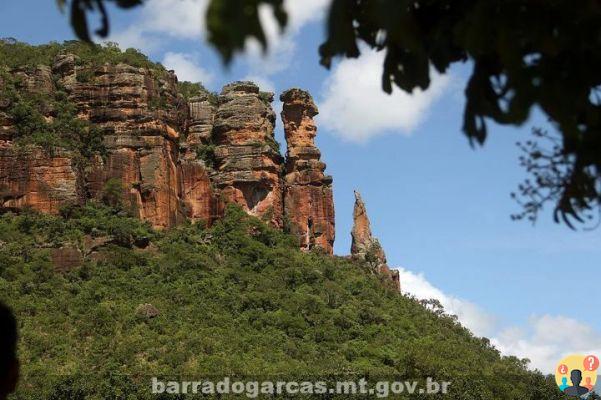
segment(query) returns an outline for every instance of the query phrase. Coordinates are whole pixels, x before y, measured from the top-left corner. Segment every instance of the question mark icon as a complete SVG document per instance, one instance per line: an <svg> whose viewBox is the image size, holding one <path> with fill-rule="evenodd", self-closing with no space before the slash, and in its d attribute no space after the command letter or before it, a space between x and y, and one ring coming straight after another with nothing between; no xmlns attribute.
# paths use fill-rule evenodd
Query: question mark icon
<svg viewBox="0 0 601 400"><path fill-rule="evenodd" d="M560 366L559 364L558 370L559 374L563 375L567 374L568 370L568 369L567 365L563 364L561 364Z"/></svg>
<svg viewBox="0 0 601 400"><path fill-rule="evenodd" d="M594 371L598 369L599 365L599 360L596 356L592 355L591 355L584 357L584 361L583 365L585 370L590 371Z"/></svg>

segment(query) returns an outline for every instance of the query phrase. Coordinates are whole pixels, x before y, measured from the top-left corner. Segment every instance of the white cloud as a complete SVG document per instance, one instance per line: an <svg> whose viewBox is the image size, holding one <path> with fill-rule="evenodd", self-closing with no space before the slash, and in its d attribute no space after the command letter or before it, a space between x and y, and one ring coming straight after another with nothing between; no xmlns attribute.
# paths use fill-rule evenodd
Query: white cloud
<svg viewBox="0 0 601 400"><path fill-rule="evenodd" d="M210 0L148 0L141 9L141 14L137 23L126 30L128 32L163 34L178 38L195 39L205 34L205 14ZM325 12L331 0L285 0L284 5L289 17L287 29L288 34L295 34L306 24L324 18ZM260 17L269 40L276 42L280 36L276 21L273 17L270 6L262 5L260 11Z"/></svg>
<svg viewBox="0 0 601 400"><path fill-rule="evenodd" d="M542 315L544 316L531 316L527 328L521 329L513 327L502 330L497 337L492 338L491 342L503 353L531 359L532 366L546 372L552 372L559 361L564 357L570 354L581 354L585 355L592 354L601 356L601 333L596 331L589 325L564 316Z"/></svg>
<svg viewBox="0 0 601 400"><path fill-rule="evenodd" d="M445 92L450 80L450 76L435 74L428 91L415 90L411 95L397 88L389 95L384 93L381 86L381 81L384 53L364 48L359 59L344 59L337 64L324 84L320 105L321 123L343 138L357 142L363 142L375 136L394 131L405 134L410 134L424 118L433 102Z"/></svg>
<svg viewBox="0 0 601 400"><path fill-rule="evenodd" d="M315 21L324 20L326 12L331 1L332 0L305 0L301 1L295 0L285 0L285 7L289 14L291 24L292 28L297 30L305 24Z"/></svg>
<svg viewBox="0 0 601 400"><path fill-rule="evenodd" d="M128 48L133 48L139 50L143 52L150 52L158 47L158 42L153 41L143 38L142 32L138 29L131 28L124 31L119 32L115 33L111 33L107 41L113 42L118 44L120 48L124 50Z"/></svg>
<svg viewBox="0 0 601 400"><path fill-rule="evenodd" d="M213 74L212 74L196 64L193 55L169 52L165 54L162 64L168 69L174 70L181 81L200 82L206 86L210 86L214 78Z"/></svg>
<svg viewBox="0 0 601 400"><path fill-rule="evenodd" d="M498 327L497 318L473 303L446 294L426 280L423 274L416 274L404 269L399 269L401 284L404 292L414 296L419 299L435 299L441 302L447 312L456 315L461 323L477 335L489 337L492 344L504 354L530 359L532 368L538 369L544 373L553 373L558 362L568 354L593 354L601 357L601 332L597 331L589 325L564 316L556 316L546 315L532 316L525 327L512 326L506 327Z"/></svg>
<svg viewBox="0 0 601 400"><path fill-rule="evenodd" d="M325 12L331 0L285 0L284 6L288 13L289 20L286 29L282 34L273 15L271 7L263 4L259 10L260 19L264 29L268 44L268 52L264 53L259 43L252 39L247 42L247 51L243 58L248 62L251 74L265 78L289 68L296 52L296 38L299 32L306 24L324 19Z"/></svg>
<svg viewBox="0 0 601 400"><path fill-rule="evenodd" d="M205 14L210 0L148 0L141 9L141 13L138 19L129 28L111 35L109 40L117 42L123 47L132 47L144 50L156 49L165 44L166 40L170 38L183 39L203 39L206 33ZM295 50L294 38L300 29L308 23L324 18L326 8L331 0L285 0L284 5L289 15L288 25L283 36L273 16L270 6L262 5L260 11L260 16L270 47L269 54L265 58L256 42L250 41L248 47L249 61L263 67L267 66L277 72L285 69L286 65L281 65Z"/></svg>
<svg viewBox="0 0 601 400"><path fill-rule="evenodd" d="M171 39L204 40L206 35L205 15L209 0L148 0L141 9L139 17L129 28L111 35L109 40L119 43L122 48L133 47L146 52L164 49ZM289 68L296 52L296 38L301 28L307 24L324 18L325 12L331 0L285 0L284 5L289 15L288 25L284 33L281 32L270 7L263 4L259 11L269 46L265 54L256 40L249 40L244 54L240 57L248 66L248 73L262 83L271 82L271 76ZM181 70L173 67L181 78Z"/></svg>
<svg viewBox="0 0 601 400"><path fill-rule="evenodd" d="M164 33L176 37L193 39L202 35L205 29L205 20L204 16L208 5L208 0L149 0L144 6L143 16L145 23L144 28L155 32Z"/></svg>
<svg viewBox="0 0 601 400"><path fill-rule="evenodd" d="M284 0L284 7L288 14L288 23L284 34L280 35L280 30L276 20L273 16L272 9L270 6L264 4L260 6L259 13L261 22L270 45L277 47L281 41L295 36L300 30L305 25L312 22L324 20L327 8L331 0L306 0L302 1L294 0Z"/></svg>
<svg viewBox="0 0 601 400"><path fill-rule="evenodd" d="M182 39L198 39L204 36L205 30L205 20L204 16L208 5L208 0L149 0L143 5L139 18L128 28L123 31L114 34L108 39L120 44L122 48L132 47L145 51L156 49L164 45L167 39L171 38Z"/></svg>
<svg viewBox="0 0 601 400"><path fill-rule="evenodd" d="M403 292L410 294L419 299L436 299L442 304L446 312L457 316L460 322L478 336L485 336L489 335L493 332L496 325L496 319L471 302L447 295L427 281L423 274L415 274L407 270L400 268L399 273Z"/></svg>

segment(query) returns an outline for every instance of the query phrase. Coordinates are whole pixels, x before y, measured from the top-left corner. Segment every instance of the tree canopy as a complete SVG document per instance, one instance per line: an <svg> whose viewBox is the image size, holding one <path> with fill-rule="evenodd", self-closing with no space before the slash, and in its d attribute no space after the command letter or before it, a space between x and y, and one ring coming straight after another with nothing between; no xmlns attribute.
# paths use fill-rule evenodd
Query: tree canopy
<svg viewBox="0 0 601 400"><path fill-rule="evenodd" d="M519 0L332 0L327 21L327 35L319 50L322 65L329 68L336 57L360 57L360 43L385 53L382 77L382 89L390 94L395 86L408 92L429 87L433 72L444 73L455 63L471 62L473 68L465 89L466 101L462 128L472 144L483 144L487 136L487 122L491 120L502 125L520 125L526 122L533 109L538 108L547 116L552 129L561 134L547 147L538 140L551 136L536 133L533 140L522 144L526 158L523 164L533 176L519 188L518 198L524 208L516 217L533 219L546 203L554 204L554 219L573 227L575 222L585 222L601 210L601 4L596 0L582 0L577 3L567 0L527 1ZM287 14L282 0L211 0L206 15L208 38L227 64L243 48L247 38L253 37L268 46L258 11L261 4L270 6L281 28L287 25ZM57 0L61 7L70 6L71 20L75 32L81 39L91 41L85 14L90 11L100 11L102 24L96 33L103 38L109 33L109 22L104 4L110 0ZM143 0L113 0L118 7L129 8L143 4Z"/></svg>
<svg viewBox="0 0 601 400"><path fill-rule="evenodd" d="M167 231L157 231L135 218L124 215L123 210L93 201L85 205L65 207L59 217L28 212L15 215L8 213L0 216L0 271L0 301L7 303L19 317L22 378L15 399L197 399L207 395L158 396L149 392L150 377L220 380L227 376L235 380L319 381L352 380L418 380L421 387L426 377L451 383L447 399L520 399L559 400L565 398L552 378L527 369L528 361L500 355L488 339L476 337L433 302L420 302L389 289L363 262L299 250L295 238L271 227L234 206L228 207L224 217L209 229L200 224L182 225ZM54 269L50 246L55 249L76 248L85 251L91 240L97 244L81 266L59 274ZM415 393L402 398L423 399L424 395ZM294 398L311 399L318 396L300 394ZM325 395L329 399L350 397L346 395ZM247 396L224 395L227 399Z"/></svg>

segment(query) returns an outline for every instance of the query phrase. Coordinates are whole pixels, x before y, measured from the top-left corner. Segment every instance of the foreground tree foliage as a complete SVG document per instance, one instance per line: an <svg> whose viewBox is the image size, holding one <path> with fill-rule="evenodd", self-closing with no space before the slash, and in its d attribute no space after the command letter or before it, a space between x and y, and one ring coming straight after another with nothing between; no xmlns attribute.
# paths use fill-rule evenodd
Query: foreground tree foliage
<svg viewBox="0 0 601 400"><path fill-rule="evenodd" d="M298 251L293 238L273 229L235 207L228 208L225 218L208 230L200 224L183 226L166 232L157 232L138 220L124 216L123 211L98 204L66 208L60 217L27 213L19 215L7 214L0 217L0 300L10 305L18 316L21 336L19 353L23 372L17 399L127 399L159 398L149 392L151 376L196 380L227 376L283 380L324 380L342 376L356 379L365 376L372 380L426 379L452 381L449 399L519 399L546 400L563 398L552 379L526 369L526 361L500 355L487 339L477 338L437 307L401 295L387 288L365 266L348 259ZM68 244L84 249L91 239L110 238L81 267L62 274L54 272L48 249ZM142 249L134 245L142 241L151 242Z"/></svg>
<svg viewBox="0 0 601 400"><path fill-rule="evenodd" d="M540 108L548 117L553 127L561 133L559 155L563 159L565 168L558 172L551 168L546 173L553 178L540 183L535 176L530 183L531 191L523 194L524 213L517 215L534 220L544 204L554 205L554 219L573 227L574 222L584 222L601 211L601 114L600 110L601 60L601 7L596 0L571 1L567 0L537 1L513 0L332 0L328 19L326 40L319 48L322 64L329 68L335 57L359 57L363 47L385 52L382 79L383 90L390 94L395 86L408 92L429 88L432 72L445 73L453 63L472 62L473 69L465 91L466 97L463 130L472 143L483 144L487 136L487 119L500 124L522 125L534 107ZM218 50L227 64L237 51L242 51L247 38L253 37L267 47L265 34L259 19L258 8L263 5L270 6L281 29L287 25L287 15L282 0L211 0L206 15L209 42ZM100 11L102 24L96 33L104 38L109 32L108 17L103 3L111 0L57 0L61 7L70 6L71 20L75 31L80 38L90 41L86 15L87 11ZM119 7L128 8L143 4L143 0L113 0ZM533 190L553 195L542 196L533 203L529 197Z"/></svg>

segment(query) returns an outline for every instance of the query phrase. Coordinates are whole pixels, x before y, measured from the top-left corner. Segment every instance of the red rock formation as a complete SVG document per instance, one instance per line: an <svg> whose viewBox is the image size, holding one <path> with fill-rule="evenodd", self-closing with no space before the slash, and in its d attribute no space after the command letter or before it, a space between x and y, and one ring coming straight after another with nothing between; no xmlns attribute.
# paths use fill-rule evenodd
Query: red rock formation
<svg viewBox="0 0 601 400"><path fill-rule="evenodd" d="M182 196L186 217L193 221L203 221L210 225L216 217L217 209L217 204L210 176L213 171L212 165L207 165L212 160L204 160L198 157L198 153L203 146L206 148L210 145L216 106L210 103L208 94L190 99L189 104L189 110L188 131L186 139L180 144L180 152L179 171Z"/></svg>
<svg viewBox="0 0 601 400"><path fill-rule="evenodd" d="M176 164L176 148L172 142L162 137L150 136L135 137L129 136L105 136L105 144L110 152L105 162L101 157L96 157L86 176L89 192L92 197L101 198L105 191L110 180L118 181L121 185L126 205L139 218L150 221L155 228L163 228L172 226L184 219L181 207L178 176Z"/></svg>
<svg viewBox="0 0 601 400"><path fill-rule="evenodd" d="M367 263L373 272L378 274L387 280L392 282L394 288L400 291L400 281L398 271L392 270L388 267L385 254L378 240L373 237L371 230L370 223L364 203L359 193L355 190L355 203L353 215L353 222L351 252L352 257L358 259Z"/></svg>
<svg viewBox="0 0 601 400"><path fill-rule="evenodd" d="M15 209L30 208L44 213L57 214L61 207L79 202L76 171L72 164L72 155L57 148L53 155L39 148L31 149L17 149L6 142L0 142L0 207L6 209Z"/></svg>
<svg viewBox="0 0 601 400"><path fill-rule="evenodd" d="M334 208L332 190L332 178L323 174L326 166L320 159L321 154L314 141L317 131L313 118L319 112L310 94L300 89L292 89L283 93L280 98L283 103L283 110L281 114L284 125L287 144L284 204L285 214L289 224L290 231L299 238L301 249L308 250L318 247L332 255L335 235L334 218Z"/></svg>
<svg viewBox="0 0 601 400"><path fill-rule="evenodd" d="M14 147L12 140L17 130L7 111L11 105L11 99L5 95L4 89L6 84L0 75L0 208L17 210L27 208L46 213L57 214L60 208L66 205L81 202L81 189L73 159L73 154L60 148L46 149L27 147ZM54 84L50 66L40 66L32 69L17 69L10 72L15 79L15 85L18 90L32 94L51 94L54 90Z"/></svg>
<svg viewBox="0 0 601 400"><path fill-rule="evenodd" d="M209 225L216 219L217 204L210 176L211 168L208 168L203 160L197 159L194 151L190 151L189 153L180 157L178 170L181 189L181 194L185 216L193 222L202 221Z"/></svg>
<svg viewBox="0 0 601 400"><path fill-rule="evenodd" d="M50 66L40 65L31 70L25 69L17 69L12 71L12 75L17 79L19 88L30 93L35 93L50 94L55 90L52 72Z"/></svg>
<svg viewBox="0 0 601 400"><path fill-rule="evenodd" d="M76 104L82 118L89 120L104 132L104 143L109 152L105 160L97 156L87 172L85 178L89 195L93 197L101 197L106 183L112 179L121 182L124 198L136 216L151 222L157 229L172 226L184 218L181 202L180 188L177 169L179 128L186 112L178 98L175 75L167 73L163 77L151 70L123 65L106 65L96 68L76 66L74 56L60 56L53 66L59 82L66 90L71 101Z"/></svg>
<svg viewBox="0 0 601 400"><path fill-rule="evenodd" d="M224 204L234 203L239 205L250 214L268 221L275 227L282 227L283 223L281 168L282 161L274 137L275 114L270 104L273 98L271 93L259 92L258 86L251 82L235 82L224 87L219 98L219 105L215 117L213 129L213 140L216 146L215 151L216 173L214 183L222 208Z"/></svg>
<svg viewBox="0 0 601 400"><path fill-rule="evenodd" d="M191 98L189 101L189 113L187 143L191 145L198 144L206 144L211 141L215 115L217 108L216 104L212 104L209 94L207 93L200 96Z"/></svg>
<svg viewBox="0 0 601 400"><path fill-rule="evenodd" d="M3 98L3 81L0 73L0 208L20 209L28 206L43 212L56 213L60 207L72 203L82 203L91 198L106 198L109 191L121 192L125 206L140 218L148 221L156 228L170 227L186 219L211 223L222 215L225 204L236 203L250 214L266 220L276 227L283 228L285 219L305 250L319 247L331 254L334 240L334 209L330 176L324 175L325 166L314 143L316 129L313 120L318 111L309 94L297 89L286 91L281 98L284 103L283 117L287 143L287 159L285 166L274 137L275 114L271 106L274 94L262 92L252 82L236 82L225 86L217 99L207 93L186 101L177 91L177 79L173 73L121 64L96 66L82 64L74 54L60 54L51 66L9 71L16 77L22 92L36 92L53 97L59 87L67 93L67 98L76 108L79 116L101 131L106 154L98 154L86 159L59 148L52 151L31 147L24 151L14 145L15 126L8 113L11 99ZM53 109L42 111L49 122L56 116Z"/></svg>
<svg viewBox="0 0 601 400"><path fill-rule="evenodd" d="M179 168L179 176L182 189L182 199L184 203L184 212L187 218L193 222L202 221L210 225L214 221L217 206L208 171L202 161L190 159L191 160L181 160Z"/></svg>
<svg viewBox="0 0 601 400"><path fill-rule="evenodd" d="M177 78L173 73L157 69L139 68L123 64L95 66L82 64L74 55L60 54L50 66L0 71L0 209L18 210L28 208L55 214L64 206L96 198L122 197L127 208L140 218L148 221L156 228L167 228L187 219L210 224L221 216L227 203L239 204L247 213L267 221L277 228L287 227L298 238L300 249L307 250L319 248L332 255L335 235L332 178L324 174L326 166L315 143L317 129L313 119L319 112L310 94L300 89L290 89L282 94L283 110L281 114L287 143L285 164L274 136L275 114L271 106L274 94L263 92L252 82L236 82L225 86L218 97L206 93L186 101L178 91ZM62 99L57 90L64 90L81 119L88 121L101 132L106 153L83 157L84 151L18 145L16 117L10 110L13 99L4 88L8 83L18 91L46 100L36 106L48 123L61 114L51 99ZM372 234L364 203L356 192L351 252L353 257L364 262L387 283L400 290L398 271L389 269L382 247ZM58 271L65 271L80 266L84 259L103 260L105 247L114 239L85 237L82 249L70 245L51 250L50 255ZM149 245L147 240L130 244L143 248Z"/></svg>

